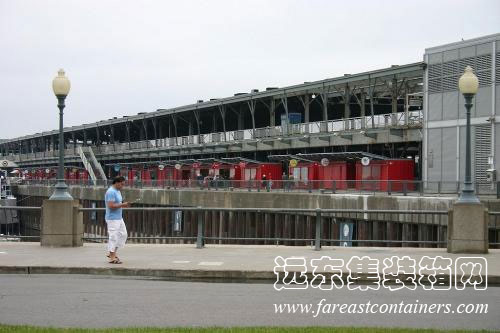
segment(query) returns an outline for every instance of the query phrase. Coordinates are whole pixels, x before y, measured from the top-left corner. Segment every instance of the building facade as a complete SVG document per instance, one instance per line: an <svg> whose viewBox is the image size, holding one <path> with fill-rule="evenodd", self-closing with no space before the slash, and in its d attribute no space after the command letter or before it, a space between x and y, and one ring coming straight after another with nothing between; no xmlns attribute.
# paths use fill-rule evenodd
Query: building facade
<svg viewBox="0 0 500 333"><path fill-rule="evenodd" d="M466 66L471 66L479 80L479 90L473 101L473 107L471 111L472 137L472 173L474 177L473 181L477 183L487 183L488 172L496 176L496 170L500 162L500 71L499 67L500 57L500 33L470 40L430 48L425 50L424 61L427 66L424 75L424 95L423 180L449 182L451 184L464 179L465 165L465 141L466 133L465 128L466 120L464 100L458 89L458 80Z"/></svg>

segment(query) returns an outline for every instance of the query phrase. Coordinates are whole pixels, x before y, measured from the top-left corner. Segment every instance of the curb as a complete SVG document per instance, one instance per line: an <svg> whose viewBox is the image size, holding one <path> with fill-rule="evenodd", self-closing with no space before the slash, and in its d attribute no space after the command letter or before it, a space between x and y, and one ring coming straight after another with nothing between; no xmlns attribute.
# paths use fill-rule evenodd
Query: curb
<svg viewBox="0 0 500 333"><path fill-rule="evenodd" d="M77 274L103 276L119 276L142 277L160 278L178 280L220 280L226 282L229 280L237 282L252 282L275 281L276 278L274 272L258 271L215 270L190 270L168 269L148 269L126 268L82 267L65 267L43 266L0 266L0 274Z"/></svg>
<svg viewBox="0 0 500 333"><path fill-rule="evenodd" d="M153 278L171 280L187 280L211 282L224 282L257 283L262 282L274 283L277 277L273 271L252 271L230 270L192 270L170 269L146 269L115 267L111 268L99 267L67 267L45 266L0 266L0 274L74 274L104 276L126 276L140 278ZM496 275L491 275L487 278L488 286L500 286L500 276ZM374 280L367 274L361 274L357 280L356 284L365 284ZM348 275L345 271L341 278L345 283ZM446 276L446 281L455 280L453 276ZM310 273L306 273L310 282L314 276ZM323 273L328 277L332 273ZM399 276L393 276L395 279Z"/></svg>

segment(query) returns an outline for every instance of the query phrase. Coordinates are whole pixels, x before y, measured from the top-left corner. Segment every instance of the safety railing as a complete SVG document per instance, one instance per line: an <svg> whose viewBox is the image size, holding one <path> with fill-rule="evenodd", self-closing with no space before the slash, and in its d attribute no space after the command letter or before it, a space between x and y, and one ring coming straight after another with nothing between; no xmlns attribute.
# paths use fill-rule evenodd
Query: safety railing
<svg viewBox="0 0 500 333"><path fill-rule="evenodd" d="M205 177L201 179L173 180L169 179L157 180L153 179L137 180L128 179L125 183L127 188L155 188L218 191L279 192L305 192L319 194L332 194L353 193L413 196L446 195L456 196L462 189L463 182L441 181L397 180L375 180L371 179L363 180L248 180L241 181L237 180L217 179L212 177ZM493 183L474 183L476 194L483 196L490 196L500 198L500 182ZM99 180L93 181L82 179L65 179L66 183L71 186L89 186L106 187L111 185L111 180ZM13 178L10 184L52 186L56 184L56 179L25 179Z"/></svg>
<svg viewBox="0 0 500 333"><path fill-rule="evenodd" d="M315 250L320 250L322 245L343 246L399 246L440 247L446 244L446 226L444 222L449 212L428 210L370 210L348 209L301 209L279 208L219 208L197 207L133 207L124 209L126 219L133 229L137 225L139 229L133 231L129 230L129 239L146 243L181 240L196 244L196 248L203 248L208 241L214 244L227 244L233 242L240 244L308 245L313 245ZM360 225L370 219L375 219L382 214L382 216L393 215L401 216L401 225L411 225L412 216L420 216L426 228L433 227L438 231L427 235L436 234L436 238L412 239L413 233L408 229L400 238L391 236L384 239L379 232L364 232ZM85 241L107 241L107 236L97 234L107 232L101 221L101 225L88 226ZM301 218L304 234L310 237L293 236L287 233L285 218L291 222L293 216L295 227L297 217ZM144 219L144 212L158 219L158 213L165 213L160 219L163 226L156 224L152 221L133 224L134 217L133 213L140 213ZM105 208L81 208L80 211L89 214L103 213ZM274 214L274 230L265 230L270 228L270 220L264 214ZM220 235L221 224L225 225L227 229L224 236ZM348 236L341 237L346 234L344 230L335 232L331 230L345 229L345 224L349 230ZM150 235L156 231L160 230L161 235ZM93 220L97 222L98 216L94 215ZM241 218L242 214L251 214ZM281 224L277 219L282 219Z"/></svg>
<svg viewBox="0 0 500 333"><path fill-rule="evenodd" d="M450 210L392 210L336 209L262 208L188 207L131 207L123 209L129 236L129 241L143 243L192 243L201 249L206 243L217 244L237 244L312 245L318 251L322 245L337 246L390 246L419 247L444 247L447 242L447 224ZM41 207L0 206L0 215L9 212L19 212L18 224L7 225L0 223L1 228L0 241L39 241L41 226ZM78 209L83 213L84 227L84 240L91 242L107 242L107 230L104 218L105 208L87 202L88 207ZM500 244L498 240L500 232L498 220L500 212L491 210L489 225L489 246L496 249Z"/></svg>
<svg viewBox="0 0 500 333"><path fill-rule="evenodd" d="M492 247L498 248L500 245L500 211L490 211L488 212L489 218L488 230L489 234L489 245Z"/></svg>
<svg viewBox="0 0 500 333"><path fill-rule="evenodd" d="M40 235L42 219L41 215L42 209L41 207L26 206L0 206L0 242L5 241L40 241Z"/></svg>

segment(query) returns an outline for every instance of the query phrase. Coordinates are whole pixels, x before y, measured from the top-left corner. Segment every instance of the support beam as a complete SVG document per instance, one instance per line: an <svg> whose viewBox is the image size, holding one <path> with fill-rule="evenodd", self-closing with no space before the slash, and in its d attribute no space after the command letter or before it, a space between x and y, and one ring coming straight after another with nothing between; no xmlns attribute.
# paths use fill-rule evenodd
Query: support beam
<svg viewBox="0 0 500 333"><path fill-rule="evenodd" d="M83 131L83 146L87 146L88 145L87 138L87 132L84 126Z"/></svg>
<svg viewBox="0 0 500 333"><path fill-rule="evenodd" d="M256 101L252 99L247 102L251 116L252 122L253 137L255 138L255 117Z"/></svg>
<svg viewBox="0 0 500 333"><path fill-rule="evenodd" d="M371 83L371 78L369 78L369 96L370 106L371 124L372 128L375 128L374 106L373 100L374 96L374 93L377 82L377 78L375 78L373 85L373 87Z"/></svg>
<svg viewBox="0 0 500 333"><path fill-rule="evenodd" d="M344 93L344 119L351 118L350 101L351 97L351 93L349 84L345 84Z"/></svg>
<svg viewBox="0 0 500 333"><path fill-rule="evenodd" d="M201 135L200 120L200 115L199 110L195 109L197 110L193 110L193 112L195 119L198 135ZM190 135L192 135L191 130L190 131ZM190 122L190 126L191 128L191 124Z"/></svg>
<svg viewBox="0 0 500 333"><path fill-rule="evenodd" d="M301 103L304 109L304 122L306 123L310 122L310 104L315 100L311 100L309 95L307 92L305 95L299 96L301 95L297 96L297 97Z"/></svg>
<svg viewBox="0 0 500 333"><path fill-rule="evenodd" d="M177 123L178 117L174 114L172 114L172 121L174 128L174 137L178 137L178 132Z"/></svg>
<svg viewBox="0 0 500 333"><path fill-rule="evenodd" d="M153 127L153 137L155 141L155 144L157 144L158 136L158 120L155 116L154 118L151 118L151 122Z"/></svg>
<svg viewBox="0 0 500 333"><path fill-rule="evenodd" d="M110 138L111 144L115 145L115 132L114 125L112 124L109 125L110 134Z"/></svg>
<svg viewBox="0 0 500 333"><path fill-rule="evenodd" d="M328 119L328 96L330 91L330 87L328 87L328 90L323 84L323 88L320 94L322 101L322 121L327 121Z"/></svg>
<svg viewBox="0 0 500 333"><path fill-rule="evenodd" d="M130 148L131 141L130 128L130 122L128 121L125 122L126 130L126 138L129 145L129 150Z"/></svg>
<svg viewBox="0 0 500 333"><path fill-rule="evenodd" d="M225 105L221 104L218 107L218 108L222 121L224 136L226 132L226 109Z"/></svg>
<svg viewBox="0 0 500 333"><path fill-rule="evenodd" d="M143 134L144 132L144 140L146 140L146 142L149 138L148 137L147 125L147 121L144 117L142 120L142 127L144 131Z"/></svg>
<svg viewBox="0 0 500 333"><path fill-rule="evenodd" d="M100 132L99 127L97 124L95 128L96 132L96 145L100 145L101 143L100 136Z"/></svg>

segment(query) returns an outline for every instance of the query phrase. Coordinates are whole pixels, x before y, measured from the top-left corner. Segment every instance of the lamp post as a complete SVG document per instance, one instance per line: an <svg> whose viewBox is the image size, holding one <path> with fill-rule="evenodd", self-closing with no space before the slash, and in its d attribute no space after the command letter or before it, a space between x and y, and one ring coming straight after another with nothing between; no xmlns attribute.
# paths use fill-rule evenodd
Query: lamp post
<svg viewBox="0 0 500 333"><path fill-rule="evenodd" d="M60 69L57 76L53 80L52 85L54 93L58 99L59 117L59 156L57 178L57 182L54 193L52 195L48 200L73 200L64 179L64 144L63 121L63 112L65 105L65 99L69 92L70 88L70 81L65 75L64 69Z"/></svg>
<svg viewBox="0 0 500 333"><path fill-rule="evenodd" d="M462 191L461 192L458 201L460 203L479 203L479 200L475 194L474 188L472 184L471 175L471 135L470 112L472 105L472 100L475 94L477 93L479 84L477 76L474 74L473 70L469 65L465 69L464 73L460 78L458 83L460 92L463 94L465 100L466 116L466 150L465 173L465 178Z"/></svg>

